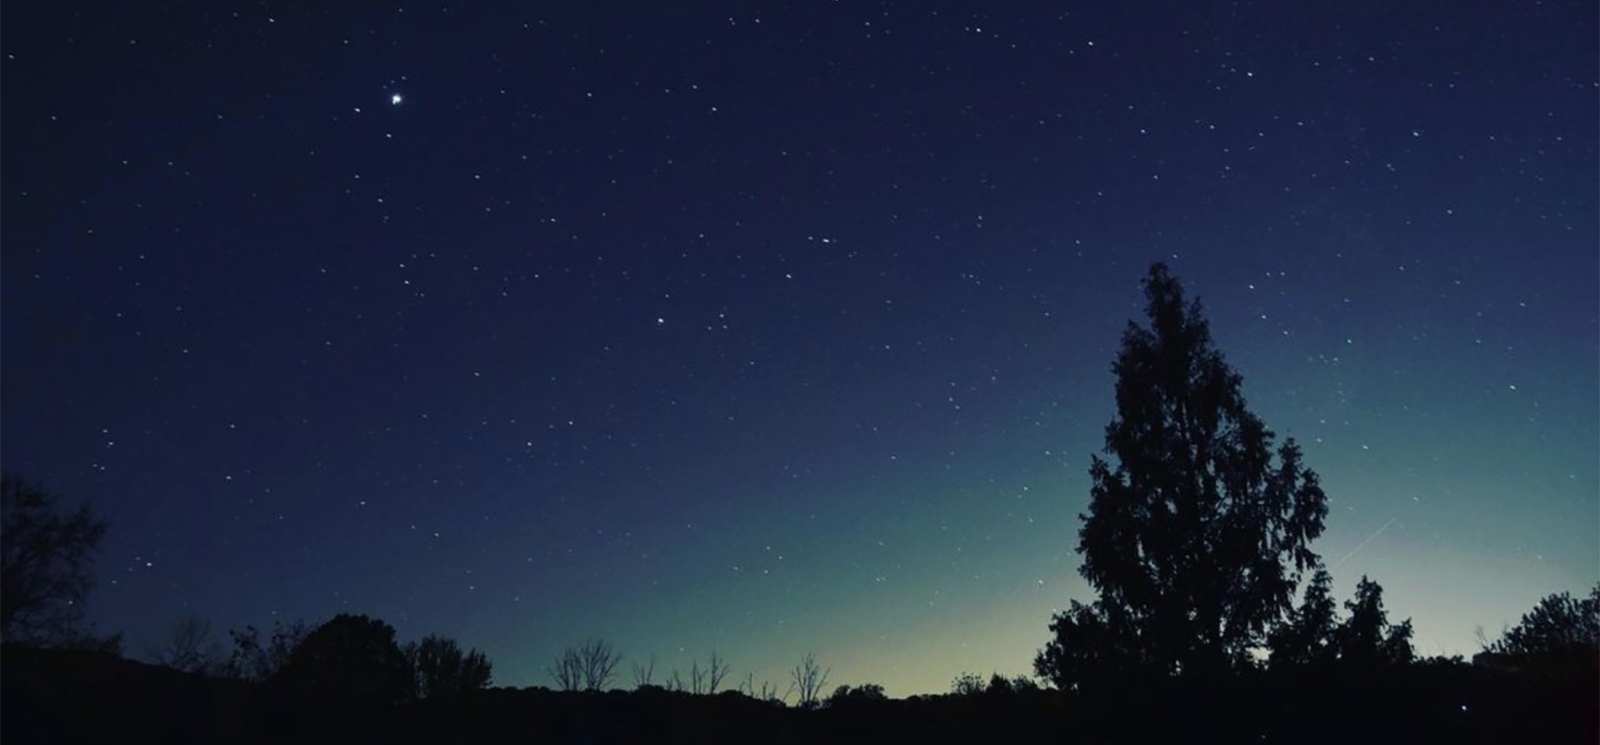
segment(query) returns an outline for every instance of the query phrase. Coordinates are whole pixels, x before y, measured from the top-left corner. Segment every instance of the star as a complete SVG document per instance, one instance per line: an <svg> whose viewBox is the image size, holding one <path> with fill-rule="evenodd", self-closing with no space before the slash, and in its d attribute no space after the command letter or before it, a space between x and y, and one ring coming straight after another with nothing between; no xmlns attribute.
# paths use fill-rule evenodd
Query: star
<svg viewBox="0 0 1600 745"><path fill-rule="evenodd" d="M401 94L397 93L391 94L391 105L400 105L403 99Z"/></svg>

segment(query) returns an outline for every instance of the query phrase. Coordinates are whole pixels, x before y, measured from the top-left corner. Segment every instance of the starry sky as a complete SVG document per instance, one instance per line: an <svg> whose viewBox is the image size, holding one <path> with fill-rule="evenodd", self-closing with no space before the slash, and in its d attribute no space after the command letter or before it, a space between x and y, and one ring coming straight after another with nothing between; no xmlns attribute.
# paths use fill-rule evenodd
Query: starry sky
<svg viewBox="0 0 1600 745"><path fill-rule="evenodd" d="M880 682L892 696L944 691L961 671L1027 673L1054 609L1091 597L1073 552L1093 454L1113 413L1111 364L1151 261L1165 261L1204 307L1254 411L1282 436L1298 437L1331 499L1322 553L1343 600L1363 573L1382 583L1392 618L1413 618L1419 654L1470 653L1549 592L1584 590L1600 578L1600 233L1597 229L1597 10L1594 2L1133 2L1117 3L784 2L11 4L0 32L3 463L109 520L89 613L140 656L185 614L230 627L360 611L392 622L404 639L438 631L489 653L502 685L550 684L543 669L562 648L598 636L632 662L656 657L658 677L715 651L759 685L814 652L836 683Z"/></svg>

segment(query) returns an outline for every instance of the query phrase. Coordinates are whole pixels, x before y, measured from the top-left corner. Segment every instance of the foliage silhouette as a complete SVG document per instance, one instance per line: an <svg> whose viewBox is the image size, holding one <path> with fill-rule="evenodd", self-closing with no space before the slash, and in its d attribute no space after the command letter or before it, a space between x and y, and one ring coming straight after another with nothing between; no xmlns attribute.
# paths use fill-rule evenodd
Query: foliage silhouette
<svg viewBox="0 0 1600 745"><path fill-rule="evenodd" d="M297 696L309 707L324 714L331 711L365 716L412 698L414 690L413 671L395 638L395 629L385 622L362 615L340 614L314 629L293 649L286 664L270 679L270 683Z"/></svg>
<svg viewBox="0 0 1600 745"><path fill-rule="evenodd" d="M971 672L963 672L955 677L951 682L950 693L957 696L969 696L978 695L984 692L985 686L983 678L978 674Z"/></svg>
<svg viewBox="0 0 1600 745"><path fill-rule="evenodd" d="M0 584L0 640L40 645L121 650L120 636L98 638L83 626L84 601L93 584L91 565L107 530L107 522L94 517L86 504L68 513L58 513L57 495L11 471L0 471Z"/></svg>
<svg viewBox="0 0 1600 745"><path fill-rule="evenodd" d="M1509 654L1529 655L1583 653L1600 655L1600 584L1596 584L1587 598L1577 599L1565 592L1546 596L1531 610L1523 615L1517 625L1507 630L1502 637L1491 645L1491 651Z"/></svg>
<svg viewBox="0 0 1600 745"><path fill-rule="evenodd" d="M1080 573L1101 595L1093 606L1074 605L1051 624L1056 636L1036 659L1036 671L1064 688L1079 685L1087 678L1065 666L1084 663L1103 672L1127 669L1161 676L1242 669L1289 606L1301 575L1321 563L1308 545L1321 534L1328 506L1316 474L1302 465L1300 450L1292 437L1274 449L1274 434L1246 407L1239 376L1214 347L1199 301L1186 303L1181 285L1157 262L1143 282L1149 329L1130 322L1114 365L1116 414L1105 430L1105 452L1112 460L1093 456L1091 502L1079 533Z"/></svg>
<svg viewBox="0 0 1600 745"><path fill-rule="evenodd" d="M492 665L485 655L476 648L464 653L456 640L430 634L419 642L406 645L405 655L414 669L416 695L422 699L484 688L492 681Z"/></svg>
<svg viewBox="0 0 1600 745"><path fill-rule="evenodd" d="M1367 669L1409 664L1415 659L1411 641L1413 630L1409 618L1398 625L1389 625L1383 605L1381 585L1363 576L1359 582L1354 597L1346 602L1347 618L1334 634L1340 662L1343 666Z"/></svg>
<svg viewBox="0 0 1600 745"><path fill-rule="evenodd" d="M293 651L312 630L311 626L302 620L289 623L275 622L272 636L264 643L260 640L260 632L256 627L248 625L241 629L230 630L229 634L234 646L223 672L224 676L259 683L269 680L288 664Z"/></svg>
<svg viewBox="0 0 1600 745"><path fill-rule="evenodd" d="M1035 659L1035 673L1063 691L1079 691L1096 684L1126 682L1134 676L1138 652L1130 643L1131 635L1115 629L1123 620L1119 608L1106 606L1102 603L1085 604L1073 599L1067 610L1056 614L1050 624L1052 639Z"/></svg>
<svg viewBox="0 0 1600 745"><path fill-rule="evenodd" d="M996 672L991 675L984 693L993 696L1005 696L1035 692L1039 690L1039 686L1030 676L1020 675L1009 678Z"/></svg>
<svg viewBox="0 0 1600 745"><path fill-rule="evenodd" d="M1600 665L1600 583L1597 583L1586 598L1575 598L1565 592L1545 596L1512 627L1506 630L1501 637L1486 646L1484 652L1502 658L1506 666L1542 673L1588 675Z"/></svg>
<svg viewBox="0 0 1600 745"><path fill-rule="evenodd" d="M841 707L856 707L870 705L886 701L888 698L882 686L877 684L869 683L854 687L847 685L839 685L826 700L826 705L830 708L837 709Z"/></svg>
<svg viewBox="0 0 1600 745"><path fill-rule="evenodd" d="M1334 634L1338 628L1337 607L1332 595L1332 578L1326 569L1319 566L1308 583L1302 604L1290 612L1285 622L1274 629L1268 637L1269 665L1277 668L1329 664L1339 656Z"/></svg>

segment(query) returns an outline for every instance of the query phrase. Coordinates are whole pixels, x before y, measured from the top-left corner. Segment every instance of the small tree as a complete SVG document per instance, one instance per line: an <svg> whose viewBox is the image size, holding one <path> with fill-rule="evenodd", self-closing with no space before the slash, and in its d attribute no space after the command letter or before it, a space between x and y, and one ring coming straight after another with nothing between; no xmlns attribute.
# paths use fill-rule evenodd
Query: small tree
<svg viewBox="0 0 1600 745"><path fill-rule="evenodd" d="M647 664L633 663L632 668L633 680L636 688L641 688L654 685L653 681L655 672L656 660L655 655L652 655Z"/></svg>
<svg viewBox="0 0 1600 745"><path fill-rule="evenodd" d="M791 689L798 697L797 705L803 709L814 709L821 703L820 694L826 684L830 670L824 670L816 662L813 654L807 654L805 658L791 670Z"/></svg>
<svg viewBox="0 0 1600 745"><path fill-rule="evenodd" d="M221 645L213 637L210 622L189 614L176 622L168 639L154 650L152 657L155 663L185 672L202 675L214 675L223 673L225 667L224 656Z"/></svg>
<svg viewBox="0 0 1600 745"><path fill-rule="evenodd" d="M983 693L985 689L984 679L979 675L972 672L964 672L953 678L950 689L951 694L959 696L974 696Z"/></svg>
<svg viewBox="0 0 1600 745"><path fill-rule="evenodd" d="M707 666L702 669L696 660L691 667L689 691L695 694L709 694L714 693L718 690L729 669L725 661L713 650Z"/></svg>
<svg viewBox="0 0 1600 745"><path fill-rule="evenodd" d="M581 690L596 691L603 690L613 676L616 668L621 663L621 656L614 651L610 644L601 640L591 640L578 647L565 649L551 668L546 668L560 690L571 691Z"/></svg>
<svg viewBox="0 0 1600 745"><path fill-rule="evenodd" d="M464 654L456 640L430 634L418 643L408 646L408 652L414 663L417 696L425 698L485 688L492 679L492 665L483 653L475 649Z"/></svg>
<svg viewBox="0 0 1600 745"><path fill-rule="evenodd" d="M1269 664L1278 668L1330 663L1338 654L1335 637L1338 626L1337 609L1332 594L1332 578L1325 568L1319 567L1308 584L1302 604L1290 613L1287 619L1271 633L1268 640Z"/></svg>
<svg viewBox="0 0 1600 745"><path fill-rule="evenodd" d="M113 639L96 639L83 625L84 601L93 584L91 565L107 529L107 523L94 517L86 505L64 514L58 511L58 497L15 473L0 470L0 641L87 648L120 648L120 636Z"/></svg>
<svg viewBox="0 0 1600 745"><path fill-rule="evenodd" d="M1364 576L1359 581L1354 598L1346 602L1348 618L1336 631L1334 636L1341 664L1368 668L1408 664L1414 660L1414 652L1411 644L1412 626L1409 619L1395 625L1389 624L1382 600L1382 587Z"/></svg>

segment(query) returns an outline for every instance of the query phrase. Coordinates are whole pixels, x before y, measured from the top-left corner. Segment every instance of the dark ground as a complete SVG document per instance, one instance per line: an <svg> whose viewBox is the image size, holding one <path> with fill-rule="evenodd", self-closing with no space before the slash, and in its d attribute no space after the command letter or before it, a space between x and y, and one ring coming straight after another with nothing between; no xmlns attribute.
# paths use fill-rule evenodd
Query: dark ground
<svg viewBox="0 0 1600 745"><path fill-rule="evenodd" d="M47 651L7 646L0 655L0 735L5 743L369 743L600 743L679 742L709 743L992 742L999 736L1032 742L1555 743L1600 743L1600 682L1591 670L1559 675L1512 674L1463 665L1421 665L1377 675L1259 676L1244 680L1144 685L1090 699L1049 692L918 697L804 711L765 703L732 692L702 697L656 689L643 692L561 693L538 689L492 689L365 714L298 701L267 686L205 678L96 653Z"/></svg>

